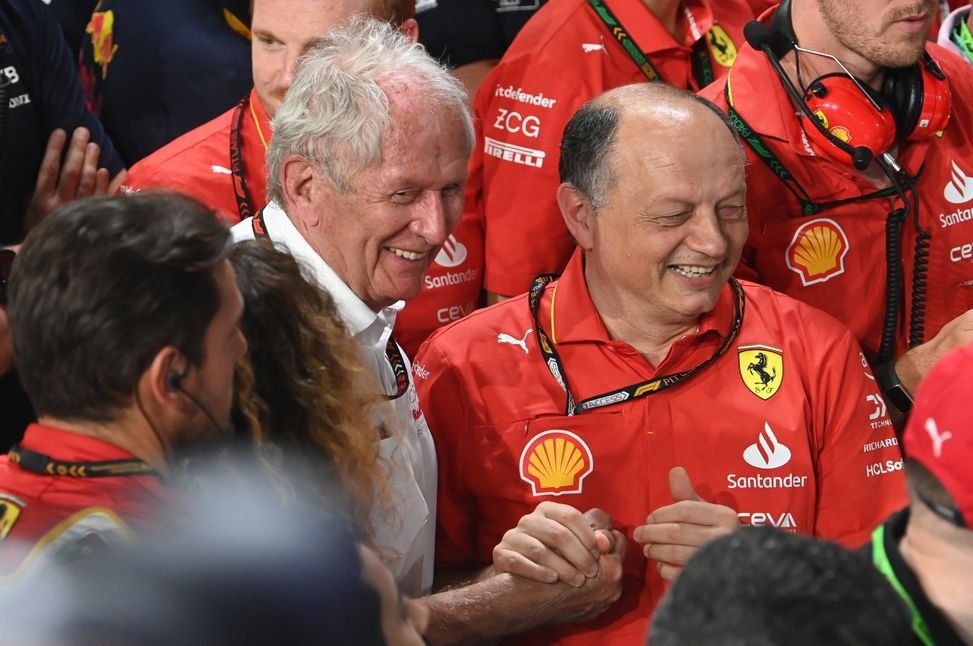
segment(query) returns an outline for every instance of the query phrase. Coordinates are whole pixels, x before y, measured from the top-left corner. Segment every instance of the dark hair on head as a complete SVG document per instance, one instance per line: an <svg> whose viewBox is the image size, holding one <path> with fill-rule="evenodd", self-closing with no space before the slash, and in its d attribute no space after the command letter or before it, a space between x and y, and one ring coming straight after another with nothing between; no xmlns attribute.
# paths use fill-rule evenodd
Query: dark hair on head
<svg viewBox="0 0 973 646"><path fill-rule="evenodd" d="M932 512L957 525L963 526L962 515L953 497L943 485L941 481L919 461L911 458L906 458L904 464L906 477L912 504L921 504L929 508Z"/></svg>
<svg viewBox="0 0 973 646"><path fill-rule="evenodd" d="M708 100L685 90L660 83L640 83L616 88L585 103L572 117L565 128L560 146L559 172L561 181L572 185L588 198L592 209L596 211L604 205L606 193L612 189L616 180L615 172L610 161L610 155L616 146L618 128L625 105L651 104L658 101L681 102L704 106L725 125L740 152L741 160L745 160L741 139L727 117L717 106ZM672 146L682 145L674 140Z"/></svg>
<svg viewBox="0 0 973 646"><path fill-rule="evenodd" d="M899 643L910 633L910 615L901 598L865 554L848 551L834 543L764 527L747 527L705 545L692 557L656 611L650 633L651 646L671 646L689 644L771 646L796 642L808 646L880 646Z"/></svg>
<svg viewBox="0 0 973 646"><path fill-rule="evenodd" d="M371 405L381 405L377 385L363 365L356 342L348 335L329 294L303 275L300 264L289 254L275 249L270 241L251 241L238 244L230 256L245 305L242 327L249 349L247 357L236 368L234 413L243 419L258 445L275 445L333 466L341 481L353 515L366 534L370 533L369 517L375 500L389 500L387 479L378 460L379 433L370 420Z"/></svg>
<svg viewBox="0 0 973 646"><path fill-rule="evenodd" d="M118 197L96 197L72 202L45 220L30 233L17 256L10 281L8 311L19 377L38 414L65 419L104 422L113 420L132 400L138 381L158 352L168 345L178 348L194 366L204 359L204 337L208 325L220 307L219 289L212 271L229 253L231 241L228 229L201 203L180 195L160 192Z"/></svg>
<svg viewBox="0 0 973 646"><path fill-rule="evenodd" d="M593 100L584 104L572 117L565 128L560 146L559 173L561 182L571 184L589 199L594 210L598 210L604 204L604 194L614 183L614 176L608 157L615 144L620 117L616 106Z"/></svg>

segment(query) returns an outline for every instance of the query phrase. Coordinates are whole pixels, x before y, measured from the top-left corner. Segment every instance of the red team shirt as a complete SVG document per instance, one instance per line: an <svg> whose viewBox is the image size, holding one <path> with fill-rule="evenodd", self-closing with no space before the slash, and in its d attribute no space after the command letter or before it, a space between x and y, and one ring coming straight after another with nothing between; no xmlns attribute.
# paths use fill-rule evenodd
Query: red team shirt
<svg viewBox="0 0 973 646"><path fill-rule="evenodd" d="M129 524L142 525L151 520L153 505L164 497L164 487L154 475L141 475L86 478L32 473L23 469L5 454L0 459L0 581L16 574L42 557L61 557L73 547L109 545L130 539ZM113 445L86 436L32 423L19 446L63 462L93 462L133 459L132 455Z"/></svg>
<svg viewBox="0 0 973 646"><path fill-rule="evenodd" d="M813 216L805 216L797 199L748 146L747 202L751 233L738 273L831 313L848 326L871 357L878 352L885 304L885 223L890 208L898 208L901 201L882 198L826 209ZM949 321L973 306L973 68L935 44L926 46L948 77L952 96L952 115L943 137L904 145L897 155L902 164L918 181L921 226L932 235L927 285L925 340L929 340ZM876 189L855 170L827 159L816 145L808 141L790 101L764 54L743 46L728 80L733 106L817 203L872 193ZM901 318L898 352L905 351L906 324L911 313L911 293L916 232L910 220L903 227L902 263L905 281L905 316ZM725 109L727 105L726 83L716 82L702 93Z"/></svg>
<svg viewBox="0 0 973 646"><path fill-rule="evenodd" d="M471 194L466 210L484 214L486 230L486 290L509 296L526 291L535 274L561 271L575 247L555 202L558 175L559 146L565 125L583 103L611 88L646 81L646 77L585 0L551 0L525 25L504 56L480 86L474 104L479 139L471 161ZM706 37L715 78L723 78L742 41L742 27L753 15L745 0L689 0L681 4L679 19L685 39L678 43L640 0L609 0L605 2L645 54L665 82L686 89L701 89L691 70L692 45Z"/></svg>
<svg viewBox="0 0 973 646"><path fill-rule="evenodd" d="M134 191L155 188L167 188L192 196L218 212L231 225L240 221L230 158L230 138L237 111L235 107L222 115L178 138L136 164L129 172L121 190ZM483 227L477 214L466 215L429 267L422 291L398 314L395 331L396 339L411 357L421 343L432 331L473 311L478 305L481 290L483 266ZM267 184L266 149L272 134L270 121L254 89L245 107L240 128L241 156L245 180L253 209L257 210L265 206Z"/></svg>
<svg viewBox="0 0 973 646"><path fill-rule="evenodd" d="M472 570L492 563L492 550L506 531L544 500L565 503L582 510L602 507L629 538L650 512L672 502L667 477L672 466L685 466L698 493L706 500L731 506L744 524L776 526L857 546L867 542L871 529L905 503L901 456L883 399L852 335L832 317L759 285L743 282L746 295L742 328L730 348L718 361L678 386L647 397L566 417L565 394L542 359L525 295L478 312L437 332L424 344L414 364L418 393L437 447L440 479L436 566L454 570ZM702 317L698 332L679 339L655 369L631 346L609 337L586 289L580 252L573 257L560 281L548 286L540 306L540 320L562 360L571 390L577 401L662 375L695 367L712 356L731 327L735 295L728 285L713 311ZM629 543L622 599L591 625L546 627L530 634L540 642L643 644L651 614L666 588L664 582L636 544Z"/></svg>

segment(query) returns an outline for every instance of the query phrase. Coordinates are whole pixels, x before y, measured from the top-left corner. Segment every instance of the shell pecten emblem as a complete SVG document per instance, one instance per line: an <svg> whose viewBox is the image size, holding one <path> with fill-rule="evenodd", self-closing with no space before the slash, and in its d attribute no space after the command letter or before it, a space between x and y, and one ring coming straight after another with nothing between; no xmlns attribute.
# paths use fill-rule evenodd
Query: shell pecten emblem
<svg viewBox="0 0 973 646"><path fill-rule="evenodd" d="M577 435L565 430L548 430L537 435L525 446L520 459L520 478L530 485L534 496L556 496L581 493L584 479L593 471L594 461L589 446Z"/></svg>
<svg viewBox="0 0 973 646"><path fill-rule="evenodd" d="M807 222L797 229L787 250L785 259L788 267L800 276L804 286L824 282L845 272L844 260L850 248L846 234L837 222L826 217Z"/></svg>

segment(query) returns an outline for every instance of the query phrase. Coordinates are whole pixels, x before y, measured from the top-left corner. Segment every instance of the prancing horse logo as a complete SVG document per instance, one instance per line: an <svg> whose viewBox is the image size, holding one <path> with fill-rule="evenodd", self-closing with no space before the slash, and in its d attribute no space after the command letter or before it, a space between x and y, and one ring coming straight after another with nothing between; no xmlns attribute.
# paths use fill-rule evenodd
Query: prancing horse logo
<svg viewBox="0 0 973 646"><path fill-rule="evenodd" d="M782 383L783 375L783 367L782 350L764 345L739 346L739 365L741 377L744 383L749 390L762 399L766 400L776 393Z"/></svg>

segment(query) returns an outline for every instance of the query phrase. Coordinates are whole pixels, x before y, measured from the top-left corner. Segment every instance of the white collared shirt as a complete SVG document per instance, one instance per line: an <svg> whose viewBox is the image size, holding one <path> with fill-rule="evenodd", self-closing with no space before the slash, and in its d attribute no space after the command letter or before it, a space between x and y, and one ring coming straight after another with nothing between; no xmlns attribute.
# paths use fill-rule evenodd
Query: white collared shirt
<svg viewBox="0 0 973 646"><path fill-rule="evenodd" d="M375 424L393 434L380 442L380 452L388 474L395 517L385 517L377 504L372 518L375 544L384 561L392 571L404 593L414 596L428 593L432 587L436 510L437 464L433 440L421 410L413 381L411 362L399 346L408 371L409 384L406 394L374 410ZM365 364L378 378L384 393L393 394L396 390L395 376L385 352L398 312L405 304L400 301L376 313L367 306L310 246L279 205L271 201L263 211L265 229L276 246L287 250L306 268L322 288L329 292L349 332L359 344ZM232 227L234 241L254 240L251 217Z"/></svg>

